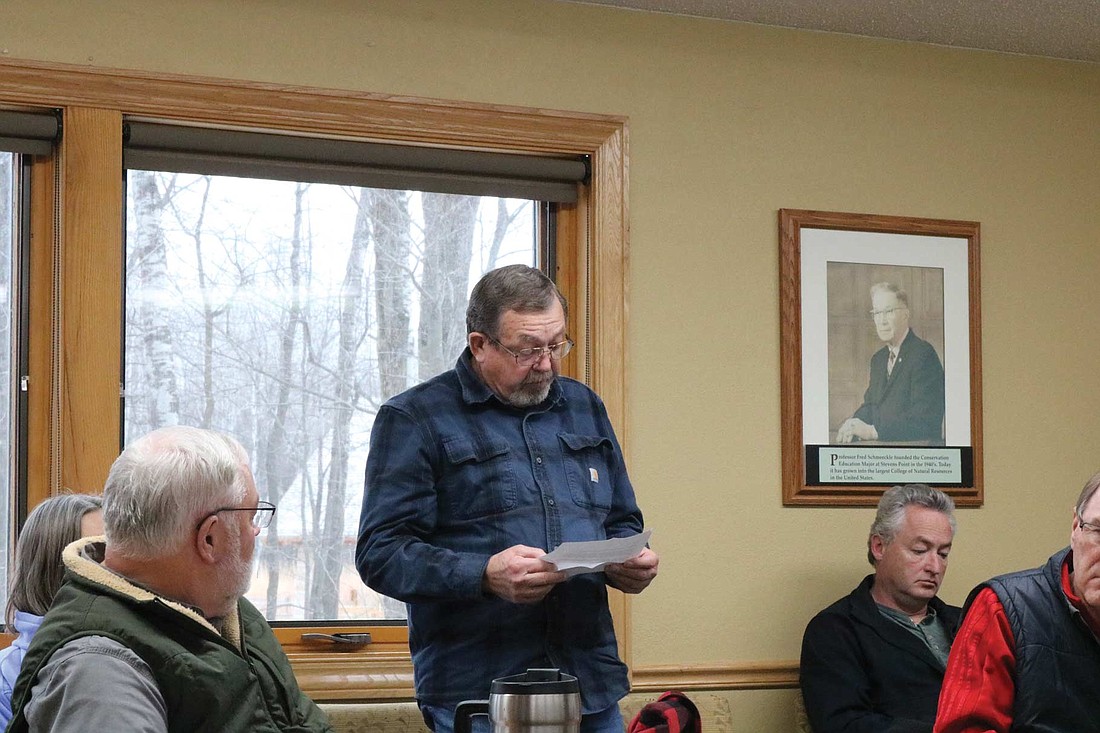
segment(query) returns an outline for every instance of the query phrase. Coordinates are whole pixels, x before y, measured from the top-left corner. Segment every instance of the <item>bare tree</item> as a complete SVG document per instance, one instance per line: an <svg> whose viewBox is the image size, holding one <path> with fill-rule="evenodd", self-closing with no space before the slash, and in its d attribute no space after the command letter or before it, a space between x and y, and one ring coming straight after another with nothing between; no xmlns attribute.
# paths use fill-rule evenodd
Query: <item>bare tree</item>
<svg viewBox="0 0 1100 733"><path fill-rule="evenodd" d="M173 304L171 282L168 274L165 236L161 223L161 213L171 194L171 185L162 193L158 188L156 174L145 171L132 171L130 182L132 190L135 225L127 276L137 281L144 296L136 306L134 328L145 356L142 362L148 371L144 400L147 426L179 425L179 387L169 305Z"/></svg>
<svg viewBox="0 0 1100 733"><path fill-rule="evenodd" d="M407 388L410 326L410 290L411 274L409 270L411 243L407 191L372 189L364 191L360 201L360 213L367 206L369 211L375 249L375 303L378 332L377 339L378 367L382 401Z"/></svg>
<svg viewBox="0 0 1100 733"><path fill-rule="evenodd" d="M213 306L210 291L210 285L204 267L203 247L204 221L212 183L211 176L202 176L198 182L202 187L201 198L197 214L192 221L188 221L188 216L179 210L174 197L166 200L182 230L186 232L193 241L199 292L201 300L202 314L202 398L203 405L202 418L198 426L209 429L213 423L215 403L214 377L213 373L215 320L222 310Z"/></svg>
<svg viewBox="0 0 1100 733"><path fill-rule="evenodd" d="M501 254L503 243L513 224L520 214L531 206L531 202L525 201L511 211L508 208L508 199L498 198L495 224L493 237L488 249L488 256L485 265L485 271L495 269Z"/></svg>
<svg viewBox="0 0 1100 733"><path fill-rule="evenodd" d="M480 197L424 193L422 199L425 226L423 268L418 339L419 351L419 380L426 380L442 372L450 366L465 342L465 315L474 230Z"/></svg>
<svg viewBox="0 0 1100 733"><path fill-rule="evenodd" d="M340 295L339 340L331 415L332 433L323 525L317 536L316 559L311 584L309 614L312 619L331 619L337 617L339 597L339 578L346 559L343 551L345 542L344 511L347 491L351 420L358 397L357 391L356 364L365 329L362 304L366 295L364 265L371 227L369 208L362 203L367 197L361 194L360 201Z"/></svg>
<svg viewBox="0 0 1100 733"><path fill-rule="evenodd" d="M301 319L300 288L301 284L303 224L303 199L309 184L298 183L294 191L294 210L289 261L290 282L287 290L288 306L279 328L279 348L272 382L273 394L271 404L273 411L265 440L260 441L260 467L268 499L276 505L292 484L299 471L292 463L288 433L288 421L291 405L291 391L294 380L294 352ZM275 618L279 588L281 559L278 517L277 512L265 537L265 564L268 574L266 601L266 612L269 618Z"/></svg>

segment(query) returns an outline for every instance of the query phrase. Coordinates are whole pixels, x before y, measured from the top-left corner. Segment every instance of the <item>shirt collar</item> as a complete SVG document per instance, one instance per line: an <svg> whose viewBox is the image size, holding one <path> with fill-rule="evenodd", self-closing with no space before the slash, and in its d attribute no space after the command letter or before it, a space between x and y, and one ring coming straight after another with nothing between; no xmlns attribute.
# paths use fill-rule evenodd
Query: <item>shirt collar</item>
<svg viewBox="0 0 1100 733"><path fill-rule="evenodd" d="M456 363L455 369L462 393L463 401L469 405L484 404L494 399L500 406L513 407L500 400L498 396L487 386L474 369L471 349L467 346L460 355ZM565 398L559 382L560 377L553 380L547 400L535 407L541 409L546 409L555 405Z"/></svg>
<svg viewBox="0 0 1100 733"><path fill-rule="evenodd" d="M1075 593L1072 585L1071 574L1073 569L1072 564L1072 549L1066 555L1061 568L1061 582L1063 593L1072 613L1077 614L1085 623L1096 637L1100 639L1100 629L1094 626L1088 613L1085 613L1085 601Z"/></svg>
<svg viewBox="0 0 1100 733"><path fill-rule="evenodd" d="M169 600L190 611L206 621L221 634L225 617L207 617L200 607L165 595L147 585L127 576L120 574L104 565L106 543L104 538L95 538L95 540L86 544L79 550L81 557L96 564L104 571L135 587L145 591L155 596Z"/></svg>
<svg viewBox="0 0 1100 733"><path fill-rule="evenodd" d="M885 616L911 626L927 625L935 622L937 615L935 608L930 604L926 606L926 614L920 622L912 622L910 615L901 610L886 606L875 602L876 608Z"/></svg>
<svg viewBox="0 0 1100 733"><path fill-rule="evenodd" d="M455 369L461 388L463 400L466 404L476 404L486 402L495 396L491 389L485 384L477 374L472 363L472 353L468 345L460 355L456 363Z"/></svg>

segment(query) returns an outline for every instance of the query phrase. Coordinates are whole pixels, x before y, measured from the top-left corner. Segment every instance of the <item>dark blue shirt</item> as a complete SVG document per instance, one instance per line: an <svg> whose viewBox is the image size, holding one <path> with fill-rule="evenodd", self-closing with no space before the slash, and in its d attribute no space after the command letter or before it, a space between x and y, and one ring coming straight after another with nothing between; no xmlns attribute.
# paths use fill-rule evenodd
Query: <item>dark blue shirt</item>
<svg viewBox="0 0 1100 733"><path fill-rule="evenodd" d="M626 667L619 661L603 573L578 575L556 586L541 603L518 605L483 592L481 582L489 557L518 543L550 551L562 542L598 540L635 534L644 528L619 445L601 399L582 383L563 377L556 379L545 402L533 408L514 408L500 401L473 371L468 348L454 369L394 397L379 410L372 429L356 561L361 577L373 590L408 603L409 637L418 699L439 705L488 696L491 680L549 664L579 678L585 714L609 708L629 691Z"/></svg>

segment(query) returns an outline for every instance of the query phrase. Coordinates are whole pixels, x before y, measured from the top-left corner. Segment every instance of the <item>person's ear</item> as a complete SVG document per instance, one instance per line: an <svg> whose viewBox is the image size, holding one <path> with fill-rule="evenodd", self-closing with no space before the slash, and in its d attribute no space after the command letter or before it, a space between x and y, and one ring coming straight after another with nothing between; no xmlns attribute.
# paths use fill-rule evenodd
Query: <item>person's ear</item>
<svg viewBox="0 0 1100 733"><path fill-rule="evenodd" d="M873 535L871 538L870 547L871 553L877 562L882 560L886 544L881 536L877 535Z"/></svg>
<svg viewBox="0 0 1100 733"><path fill-rule="evenodd" d="M487 336L479 332L472 332L467 335L468 342L473 358L480 363L484 360L486 351L491 345Z"/></svg>
<svg viewBox="0 0 1100 733"><path fill-rule="evenodd" d="M225 533L219 514L211 514L200 524L193 541L196 553L203 561L212 564L217 564L220 553L220 547L219 536Z"/></svg>

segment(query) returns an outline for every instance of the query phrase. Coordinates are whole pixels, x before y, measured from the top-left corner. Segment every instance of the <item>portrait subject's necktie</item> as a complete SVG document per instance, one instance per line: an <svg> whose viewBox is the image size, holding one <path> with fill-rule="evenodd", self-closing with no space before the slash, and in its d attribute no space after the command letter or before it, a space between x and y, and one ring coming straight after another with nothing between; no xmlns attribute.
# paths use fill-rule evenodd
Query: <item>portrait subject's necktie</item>
<svg viewBox="0 0 1100 733"><path fill-rule="evenodd" d="M894 351L889 350L888 354L888 358L887 369L888 376L892 374L896 359L896 355Z"/></svg>

